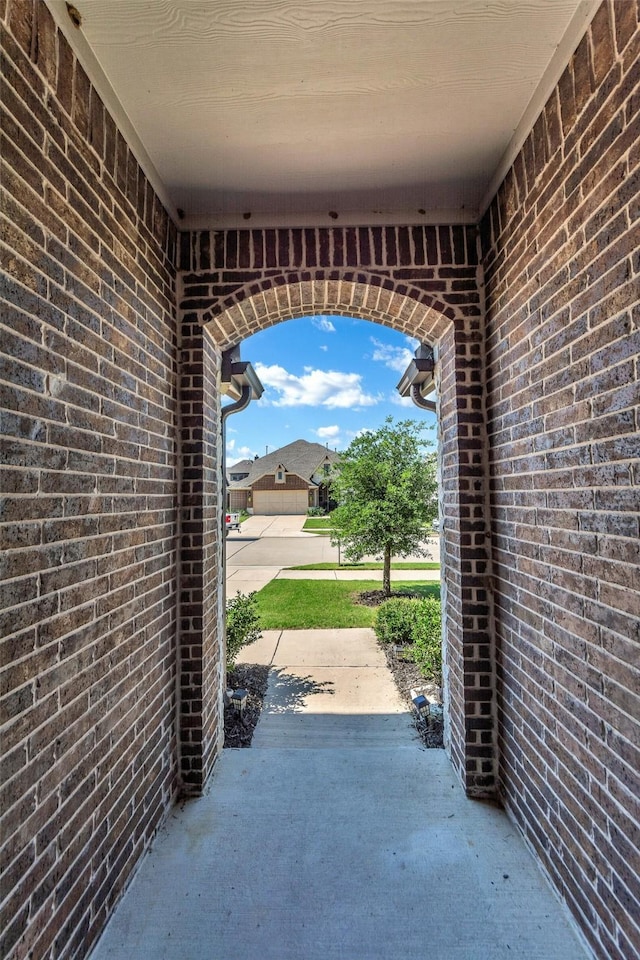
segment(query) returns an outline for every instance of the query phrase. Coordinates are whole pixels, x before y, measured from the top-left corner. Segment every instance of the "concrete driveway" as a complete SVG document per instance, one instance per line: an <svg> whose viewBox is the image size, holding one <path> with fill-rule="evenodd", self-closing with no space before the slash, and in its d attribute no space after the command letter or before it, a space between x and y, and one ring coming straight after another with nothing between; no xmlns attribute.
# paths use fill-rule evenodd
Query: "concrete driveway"
<svg viewBox="0 0 640 960"><path fill-rule="evenodd" d="M227 596L232 597L239 591L244 594L259 590L273 579L283 576L289 578L299 578L361 579L363 575L356 571L342 571L308 574L297 572L286 573L283 568L306 564L339 561L340 555L337 547L332 546L329 537L301 531L307 516L252 516L243 522L241 530L229 532L226 541L226 582ZM415 557L416 561L439 560L439 542L437 537L431 537L428 542L429 557ZM439 579L439 571L422 571L411 575L409 579ZM366 579L381 579L381 572L367 571ZM394 577L401 578L398 571Z"/></svg>
<svg viewBox="0 0 640 960"><path fill-rule="evenodd" d="M337 562L338 550L330 545L329 538L301 532L307 516L252 516L243 522L241 531L230 531L226 541L226 574L227 596L232 597L239 591L245 594L260 589L277 576L283 567L320 562Z"/></svg>
<svg viewBox="0 0 640 960"><path fill-rule="evenodd" d="M232 531L229 536L230 539L238 536L254 538L265 536L272 538L277 537L314 537L314 535L302 531L307 515L292 515L262 516L252 515L242 522L241 532Z"/></svg>

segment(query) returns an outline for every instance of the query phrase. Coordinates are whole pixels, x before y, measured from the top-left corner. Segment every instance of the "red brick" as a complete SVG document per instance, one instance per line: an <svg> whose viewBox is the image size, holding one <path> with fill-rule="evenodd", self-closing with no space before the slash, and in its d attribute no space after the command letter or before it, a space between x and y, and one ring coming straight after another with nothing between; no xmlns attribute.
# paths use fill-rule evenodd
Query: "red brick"
<svg viewBox="0 0 640 960"><path fill-rule="evenodd" d="M559 85L565 153L561 176L551 165L539 166L546 145L540 124L513 167L519 174L519 206L501 219L501 234L495 229L497 202L483 229L485 252L496 273L488 282L488 416L496 419L492 437L493 500L500 523L493 539L507 552L495 552L498 643L503 651L502 752L505 759L502 789L541 856L552 850L546 866L583 917L588 908L621 942L631 929L628 894L614 902L597 892L587 900L568 870L558 868L559 860L577 859L583 876L587 867L573 831L560 828L551 842L553 820L546 811L556 792L585 827L585 851L591 821L629 823L617 816L615 803L596 808L588 796L589 778L607 779L618 800L639 788L631 776L638 759L631 746L638 736L637 675L629 668L635 663L640 613L635 601L638 572L638 497L630 465L639 454L635 409L638 397L635 332L631 323L634 237L625 212L636 188L627 174L626 155L637 132L628 125L626 103L633 89L612 64L614 57L612 12L627 48L632 50L630 6L603 4ZM545 690L541 715L525 725L539 738L546 727L555 750L543 754L519 734L527 708ZM616 869L612 852L602 847L591 858L600 872ZM551 774L558 756L574 782L570 788ZM575 739L571 754L559 745L556 731L558 724ZM527 444L533 436L537 450L546 451L546 469L541 471ZM530 217L537 196L543 198L543 216ZM553 112L546 110L548 145L552 143ZM611 938L597 956L624 956L623 952L607 953ZM537 245L543 248L536 259L526 254ZM545 363L533 354L544 343ZM562 233L568 217L572 244ZM543 377L544 393L536 386Z"/></svg>
<svg viewBox="0 0 640 960"><path fill-rule="evenodd" d="M31 55L32 45L32 33L35 28L34 21L34 5L32 0L11 0L8 12L8 26L11 33L24 52L28 57Z"/></svg>
<svg viewBox="0 0 640 960"><path fill-rule="evenodd" d="M609 4L605 2L601 4L592 21L590 31L591 35L593 68L596 85L602 82L613 62L615 55Z"/></svg>
<svg viewBox="0 0 640 960"><path fill-rule="evenodd" d="M617 50L622 53L627 44L637 31L638 19L638 14L633 2L613 2L613 10L615 25L615 34Z"/></svg>
<svg viewBox="0 0 640 960"><path fill-rule="evenodd" d="M43 74L50 85L55 86L57 69L57 28L52 15L44 3L35 5L36 17L36 56L35 61L38 68Z"/></svg>
<svg viewBox="0 0 640 960"><path fill-rule="evenodd" d="M98 159L109 156L111 123L67 44L57 33L46 5L11 1L10 25L17 28L19 44L5 37L12 61L4 75L3 103L14 119L3 130L21 144L19 153L9 141L3 152L2 186L8 191L6 240L13 249L13 272L34 291L9 281L5 289L11 301L3 343L11 357L1 389L14 441L5 447L2 518L5 523L5 572L16 578L2 586L2 656L8 658L3 714L8 778L3 823L26 853L18 858L6 930L43 956L62 929L93 895L68 857L46 865L47 844L66 828L63 850L92 836L93 730L120 701L131 707L132 750L142 767L148 741L167 757L173 745L170 719L176 675L170 645L174 592L163 583L173 572L175 529L167 513L174 505L173 435L175 428L175 331L171 325L173 272L167 255L141 222L143 234L106 212L125 203ZM137 628L138 655L145 664L158 658L153 680L158 692L148 704L144 695L150 678L126 667ZM153 804L156 826L175 790L175 762L164 767L165 794L159 804L154 785L141 804ZM137 204L151 201L162 238L168 241L166 221L134 166ZM133 489L136 474L150 484L147 492L115 505L114 496ZM128 581L110 592L109 572L121 578L117 562L129 552ZM120 745L106 737L104 762L117 766ZM52 916L47 878L54 868L59 907ZM107 857L122 842L99 829ZM113 885L123 884L134 864L122 861ZM135 551L152 529L158 532L145 551L135 563ZM37 861L27 855L36 834L44 856ZM123 800L116 790L107 792L107 814ZM45 100L45 85L19 49L26 49L50 88ZM25 927L19 903L28 903L31 890L32 915ZM138 818L123 822L125 838L136 835ZM130 285L126 296L114 295L115 277ZM96 620L96 606L109 596L103 620ZM97 564L109 556L110 570L99 576ZM106 440L114 442L107 456L102 452ZM155 700L168 704L160 716ZM117 337L104 337L105 323ZM29 765L21 764L28 743ZM38 11L33 34L31 9ZM137 422L144 405L145 427ZM60 942L59 956L70 948ZM59 808L57 791L67 804ZM35 805L35 783L41 794Z"/></svg>

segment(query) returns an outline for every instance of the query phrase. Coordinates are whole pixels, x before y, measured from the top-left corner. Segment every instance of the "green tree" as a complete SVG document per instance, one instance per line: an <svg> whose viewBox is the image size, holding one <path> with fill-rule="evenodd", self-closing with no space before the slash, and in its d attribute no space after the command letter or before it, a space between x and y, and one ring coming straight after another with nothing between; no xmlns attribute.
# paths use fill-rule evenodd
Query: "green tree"
<svg viewBox="0 0 640 960"><path fill-rule="evenodd" d="M344 546L347 559L357 563L365 554L383 558L383 591L388 596L391 590L390 575L392 556L425 555L427 551L421 546L425 533L424 527L437 517L437 460L435 452L429 452L430 444L421 438L426 425L410 420L396 422L389 416L381 428L358 436L340 457L332 481L332 494L339 504L332 514L332 542Z"/></svg>

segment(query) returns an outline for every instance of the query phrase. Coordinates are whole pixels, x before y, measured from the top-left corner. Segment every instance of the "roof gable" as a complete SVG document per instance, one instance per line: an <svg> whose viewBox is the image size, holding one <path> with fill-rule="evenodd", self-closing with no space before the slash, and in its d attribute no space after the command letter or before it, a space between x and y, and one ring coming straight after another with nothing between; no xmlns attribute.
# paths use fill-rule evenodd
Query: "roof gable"
<svg viewBox="0 0 640 960"><path fill-rule="evenodd" d="M243 459L232 465L227 467L227 474L236 473L247 473L250 471L254 461L249 459Z"/></svg>
<svg viewBox="0 0 640 960"><path fill-rule="evenodd" d="M287 472L299 475L304 480L310 482L312 476L327 459L332 463L336 461L339 455L321 444L302 440L297 440L251 462L251 468L247 477L241 481L237 481L233 486L249 487L259 479L267 474L274 474L281 465Z"/></svg>

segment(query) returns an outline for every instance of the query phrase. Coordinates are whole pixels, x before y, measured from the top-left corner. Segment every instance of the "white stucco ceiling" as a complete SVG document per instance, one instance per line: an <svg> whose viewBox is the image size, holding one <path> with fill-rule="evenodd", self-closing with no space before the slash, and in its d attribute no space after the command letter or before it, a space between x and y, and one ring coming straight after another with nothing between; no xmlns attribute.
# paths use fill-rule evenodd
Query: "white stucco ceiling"
<svg viewBox="0 0 640 960"><path fill-rule="evenodd" d="M254 226L343 223L475 221L551 90L597 7L597 0L206 0L74 0L83 20L79 31L69 21L64 0L48 0L50 6L117 119L124 126L141 163L173 210L182 210L184 227Z"/></svg>

